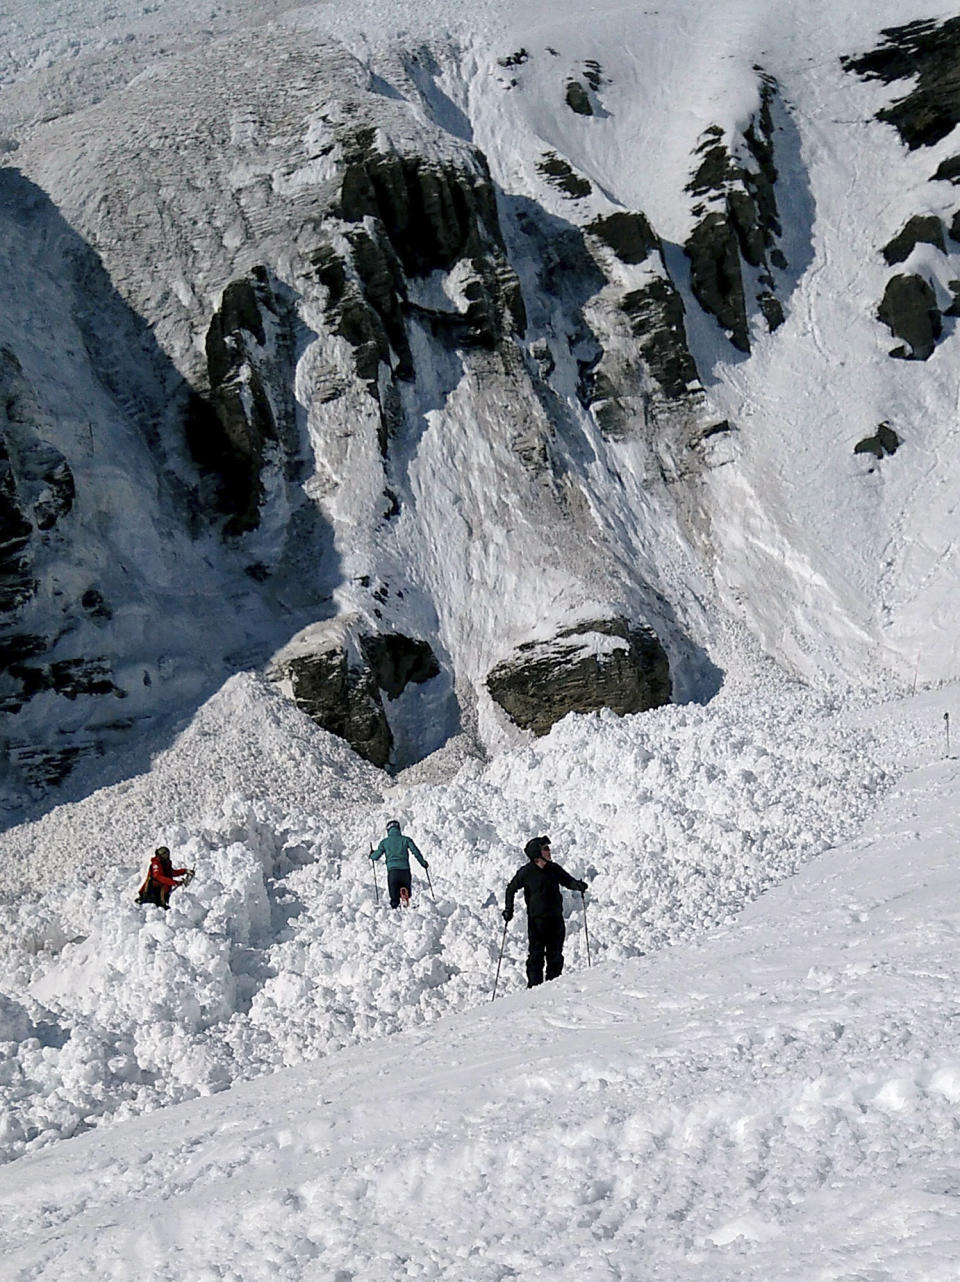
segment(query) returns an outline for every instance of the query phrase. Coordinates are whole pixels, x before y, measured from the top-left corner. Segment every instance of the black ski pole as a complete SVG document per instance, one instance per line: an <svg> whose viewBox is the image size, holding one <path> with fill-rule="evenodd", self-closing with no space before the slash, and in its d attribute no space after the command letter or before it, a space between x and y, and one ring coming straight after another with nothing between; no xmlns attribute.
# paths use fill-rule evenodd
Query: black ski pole
<svg viewBox="0 0 960 1282"><path fill-rule="evenodd" d="M431 898L435 905L436 901L435 896L432 886L432 884L428 867L425 867L426 875L431 896Z"/></svg>
<svg viewBox="0 0 960 1282"><path fill-rule="evenodd" d="M494 987L491 1001L495 1000L499 977L506 937L508 924L505 920L503 934L501 942Z"/></svg>
<svg viewBox="0 0 960 1282"><path fill-rule="evenodd" d="M379 895L378 884L376 874L376 864L372 857L374 854L372 844L370 848L371 864L375 888L376 903L379 904Z"/></svg>
<svg viewBox="0 0 960 1282"><path fill-rule="evenodd" d="M582 890L581 895L583 907L584 930L588 964L589 969L592 965L590 954L589 936L588 932L586 911L585 896Z"/></svg>

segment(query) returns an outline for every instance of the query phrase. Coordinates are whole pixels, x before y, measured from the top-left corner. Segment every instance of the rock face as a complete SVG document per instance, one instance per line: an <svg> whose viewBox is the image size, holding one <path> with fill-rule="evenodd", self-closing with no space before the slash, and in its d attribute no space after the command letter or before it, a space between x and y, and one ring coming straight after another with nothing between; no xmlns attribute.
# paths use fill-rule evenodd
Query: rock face
<svg viewBox="0 0 960 1282"><path fill-rule="evenodd" d="M269 450L283 450L287 458L296 452L295 408L290 375L293 366L294 328L288 305L279 297L266 267L255 267L248 277L228 284L210 322L205 343L207 378L203 393L191 397L186 424L186 437L193 457L208 478L217 478L213 506L226 515L225 534L238 535L258 527L263 494L262 474Z"/></svg>
<svg viewBox="0 0 960 1282"><path fill-rule="evenodd" d="M552 641L525 643L512 658L496 666L487 677L487 685L493 698L518 726L541 736L569 712L589 713L608 708L621 715L649 710L670 702L671 686L667 656L654 633L648 628L632 626L623 618L587 622L561 632Z"/></svg>
<svg viewBox="0 0 960 1282"><path fill-rule="evenodd" d="M25 245L66 244L77 271L51 270L49 311L65 317L59 349L78 355L70 379L97 407L28 411L31 371L44 368L25 317L1 315L0 570L3 742L40 784L76 753L106 751L209 693L236 667L268 667L303 710L379 766L401 767L461 732L489 747L510 738L492 698L511 693L488 672L490 657L514 646L556 719L573 708L633 711L670 698L666 650L702 663L683 616L663 595L656 541L687 557L679 505L666 489L710 465L693 449L713 420L687 339L684 294L667 267L668 250L642 211L621 207L569 158L545 149L515 190L500 187L444 69L423 49L362 66L338 43L277 29L266 60L256 31L225 38L217 60L191 48L163 60L141 86L121 86L81 114L48 120L16 152L30 180L0 206L3 229L23 234L4 259L25 272ZM751 264L773 262L772 170L762 103L747 166L733 166L718 197ZM584 116L577 128L606 127L601 66L591 61L554 73L557 111ZM658 634L615 620L561 636L565 620L591 617L612 599ZM498 61L506 82L519 87L533 59L559 55L521 50ZM609 522L603 495L622 464L634 490ZM25 213L47 190L47 237L34 235ZM554 621L554 650L521 648ZM68 170L50 159L72 153L92 159ZM491 601L510 600L508 636Z"/></svg>
<svg viewBox="0 0 960 1282"><path fill-rule="evenodd" d="M865 79L891 84L905 80L913 81L909 92L878 112L875 118L894 127L910 151L940 143L960 122L960 19L952 18L945 21L921 21L883 30L884 41L873 51L842 59L844 69ZM877 315L904 344L889 351L897 359L928 360L943 332L942 315L955 315L957 293L948 279L942 284L954 294L954 301L940 312L934 276L929 271L899 274L889 280ZM948 251L941 217L923 212L909 219L901 231L882 250L888 265L905 263L919 244L929 244L946 258ZM944 159L933 176L935 180L955 182L960 178L960 157ZM958 215L950 229L951 239L957 239L953 234Z"/></svg>
<svg viewBox="0 0 960 1282"><path fill-rule="evenodd" d="M692 211L699 220L684 248L691 265L691 289L705 311L713 315L738 351L750 352L749 321L755 303L771 332L784 321L783 308L775 292L774 268L783 269L788 265L777 241L782 232L775 191L777 175L774 154L773 106L779 92L775 79L763 75L759 87L760 106L743 135L743 145L751 163L734 160L734 144L727 141L723 129L716 125L705 131L696 153L700 162L687 191L698 200Z"/></svg>
<svg viewBox="0 0 960 1282"><path fill-rule="evenodd" d="M63 543L76 492L73 474L64 456L44 438L44 418L16 357L8 349L0 349L0 620L7 624L0 638L0 714L15 715L37 697L50 693L74 702L81 696L126 696L114 681L110 659L103 655L50 658L49 651L58 638L16 629L25 609L42 590L48 565ZM68 750L47 756L37 750L37 782L56 783L62 776L74 755ZM102 617L106 607L97 590L89 588L80 603L91 617ZM69 635L69 619L61 614L60 631Z"/></svg>
<svg viewBox="0 0 960 1282"><path fill-rule="evenodd" d="M842 59L843 68L870 80L879 80L886 84L908 80L914 82L909 92L878 112L876 118L894 126L910 149L934 145L948 135L960 121L960 18L952 18L940 23L934 20L917 21L903 26L885 29L881 45L873 51Z"/></svg>
<svg viewBox="0 0 960 1282"><path fill-rule="evenodd" d="M51 444L43 439L41 413L14 353L0 348L0 610L6 615L24 605L37 591L36 563L42 556L44 546L56 537L56 525L70 513L75 497L74 479L66 459Z"/></svg>
<svg viewBox="0 0 960 1282"><path fill-rule="evenodd" d="M352 133L345 146L346 164L338 198L330 212L345 225L342 232L334 220L309 257L314 279L326 290L326 317L333 331L353 348L355 372L378 407L380 452L386 457L391 436L401 431L403 388L416 380L410 337L410 325L428 328L432 337L448 349L492 350L525 327L525 314L519 283L509 263L500 228L492 185L483 158L474 154L472 166L461 166L385 151L370 129ZM410 285L435 273L444 273L453 287L444 306L418 300ZM330 387L331 401L341 389Z"/></svg>
<svg viewBox="0 0 960 1282"><path fill-rule="evenodd" d="M637 365L641 366L654 386L654 397L678 406L695 398L700 388L698 371L687 344L682 297L663 268L663 247L643 213L624 211L596 220L587 226L588 242L594 240L610 249L620 262L629 266L651 265L656 274L638 287L625 289L617 298L618 309L627 320L636 347ZM638 418L635 409L625 404L625 395L638 388L638 373L630 361L617 363L612 353L605 353L589 371L592 382L586 402L594 408L603 431L615 436L624 435Z"/></svg>

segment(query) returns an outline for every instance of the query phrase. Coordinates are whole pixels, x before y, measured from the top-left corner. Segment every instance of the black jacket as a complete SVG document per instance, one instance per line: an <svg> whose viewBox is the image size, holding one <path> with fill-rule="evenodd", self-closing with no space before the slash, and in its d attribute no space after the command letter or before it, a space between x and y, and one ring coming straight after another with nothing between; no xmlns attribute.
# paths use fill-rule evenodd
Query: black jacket
<svg viewBox="0 0 960 1282"><path fill-rule="evenodd" d="M546 863L543 868L531 861L519 869L506 887L505 910L512 915L515 895L522 887L528 916L542 918L562 915L561 884L571 890L580 889L583 883L574 879L560 866L551 862Z"/></svg>

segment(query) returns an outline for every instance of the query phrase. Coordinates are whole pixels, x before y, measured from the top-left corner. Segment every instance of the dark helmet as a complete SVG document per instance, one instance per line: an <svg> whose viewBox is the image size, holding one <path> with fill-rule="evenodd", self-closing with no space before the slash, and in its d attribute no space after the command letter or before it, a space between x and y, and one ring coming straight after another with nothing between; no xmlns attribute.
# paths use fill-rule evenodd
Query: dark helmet
<svg viewBox="0 0 960 1282"><path fill-rule="evenodd" d="M543 838L536 837L529 840L524 847L524 852L529 860L535 860L541 857L543 842Z"/></svg>
<svg viewBox="0 0 960 1282"><path fill-rule="evenodd" d="M392 819L387 822L386 829L389 834L391 829L395 828L399 831L401 828L400 822L396 819Z"/></svg>
<svg viewBox="0 0 960 1282"><path fill-rule="evenodd" d="M158 846L155 851L155 855L164 858L170 858L170 851L168 847L164 846Z"/></svg>

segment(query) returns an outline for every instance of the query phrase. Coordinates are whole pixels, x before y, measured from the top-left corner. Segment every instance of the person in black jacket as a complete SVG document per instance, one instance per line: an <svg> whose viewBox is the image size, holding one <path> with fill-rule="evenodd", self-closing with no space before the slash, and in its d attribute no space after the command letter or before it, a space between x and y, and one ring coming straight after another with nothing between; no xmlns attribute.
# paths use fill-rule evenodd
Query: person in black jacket
<svg viewBox="0 0 960 1282"><path fill-rule="evenodd" d="M529 840L523 850L530 861L518 871L506 887L504 921L508 923L512 919L515 894L522 888L527 911L529 947L526 968L528 987L538 986L544 979L544 963L546 963L546 981L558 977L564 968L563 947L565 931L560 885L583 892L587 889L587 883L573 878L561 867L552 862L549 837L543 836Z"/></svg>

